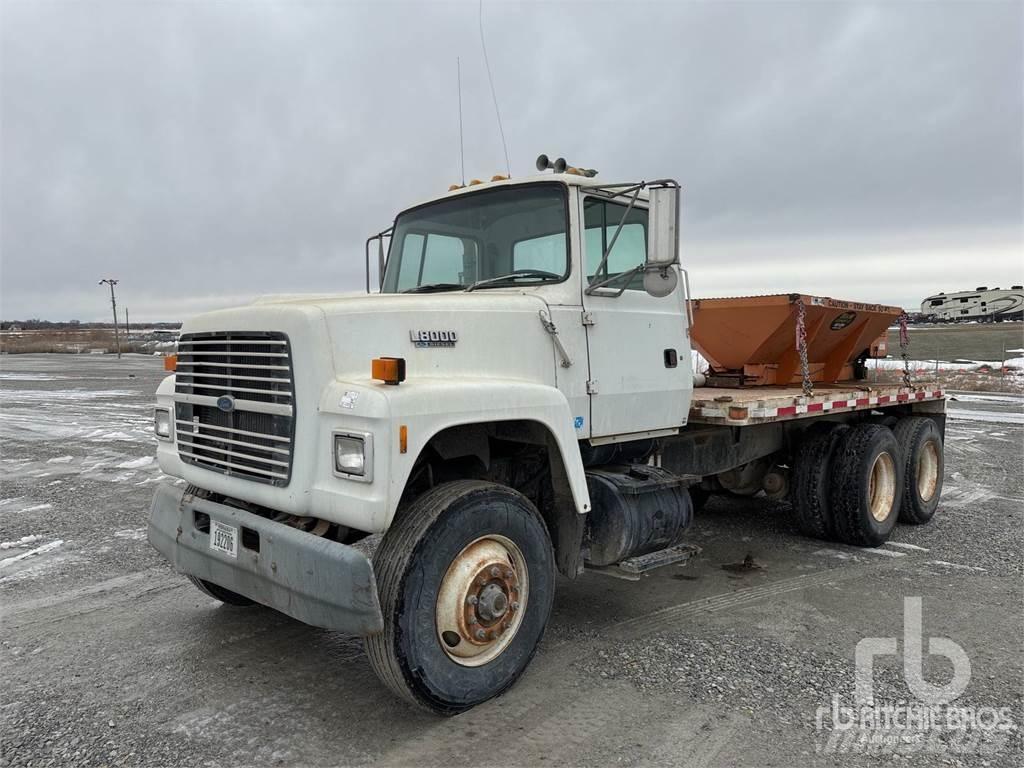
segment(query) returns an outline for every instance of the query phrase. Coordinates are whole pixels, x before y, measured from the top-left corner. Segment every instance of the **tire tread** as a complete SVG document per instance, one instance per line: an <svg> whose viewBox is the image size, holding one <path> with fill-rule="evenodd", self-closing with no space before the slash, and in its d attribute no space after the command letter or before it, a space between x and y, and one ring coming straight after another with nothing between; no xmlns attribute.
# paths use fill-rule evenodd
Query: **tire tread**
<svg viewBox="0 0 1024 768"><path fill-rule="evenodd" d="M825 540L834 538L834 524L829 495L829 475L832 457L839 439L847 429L846 425L822 423L811 428L798 449L795 461L794 494L793 502L799 529L804 535Z"/></svg>
<svg viewBox="0 0 1024 768"><path fill-rule="evenodd" d="M874 443L882 438L878 435L891 432L887 427L877 424L860 424L850 428L839 442L834 458L830 498L835 524L835 531L840 541L854 546L875 547L883 543L888 534L881 538L865 527L862 521L862 505L867 501L863 498L861 485L866 453L870 452ZM902 500L902 465L899 460L900 456L898 450L893 456L897 477L897 488L893 504L897 507L896 515Z"/></svg>
<svg viewBox="0 0 1024 768"><path fill-rule="evenodd" d="M900 510L899 519L901 523L918 525L926 523L934 516L934 509L931 514L921 513L918 508L918 499L916 493L916 465L914 452L918 445L920 433L934 428L934 422L926 417L917 416L900 419L893 428L893 433L903 453L904 482L903 487L903 500ZM942 443L940 438L939 482L936 491L936 505L941 494L942 478L941 474L945 464L941 455Z"/></svg>

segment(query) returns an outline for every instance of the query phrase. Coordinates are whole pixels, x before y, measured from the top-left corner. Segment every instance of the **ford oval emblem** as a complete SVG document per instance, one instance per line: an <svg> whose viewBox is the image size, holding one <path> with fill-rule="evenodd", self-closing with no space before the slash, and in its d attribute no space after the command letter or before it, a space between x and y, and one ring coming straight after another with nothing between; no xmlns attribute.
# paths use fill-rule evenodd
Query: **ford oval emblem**
<svg viewBox="0 0 1024 768"><path fill-rule="evenodd" d="M235 399L230 395L224 394L217 399L217 405L218 409L225 413L232 412L235 407Z"/></svg>

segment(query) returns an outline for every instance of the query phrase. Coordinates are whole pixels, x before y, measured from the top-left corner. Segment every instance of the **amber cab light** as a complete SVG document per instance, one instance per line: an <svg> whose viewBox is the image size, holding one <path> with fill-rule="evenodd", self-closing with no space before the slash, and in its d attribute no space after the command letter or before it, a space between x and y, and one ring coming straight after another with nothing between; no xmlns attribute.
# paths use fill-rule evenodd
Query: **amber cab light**
<svg viewBox="0 0 1024 768"><path fill-rule="evenodd" d="M164 366L164 371L176 371L177 359L177 354L170 354L165 356L163 360Z"/></svg>
<svg viewBox="0 0 1024 768"><path fill-rule="evenodd" d="M406 367L404 358L385 357L372 359L372 369L371 374L373 379L382 381L386 384L393 385L397 385L406 379Z"/></svg>

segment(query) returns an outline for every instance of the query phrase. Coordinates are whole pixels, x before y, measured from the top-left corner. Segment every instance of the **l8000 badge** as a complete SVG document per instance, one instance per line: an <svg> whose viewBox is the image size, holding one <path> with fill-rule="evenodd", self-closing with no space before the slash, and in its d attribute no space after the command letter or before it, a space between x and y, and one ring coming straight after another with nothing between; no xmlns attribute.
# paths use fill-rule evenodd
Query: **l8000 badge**
<svg viewBox="0 0 1024 768"><path fill-rule="evenodd" d="M415 347L454 347L458 339L456 331L452 330L446 330L442 331L434 330L412 330L410 333L410 338Z"/></svg>

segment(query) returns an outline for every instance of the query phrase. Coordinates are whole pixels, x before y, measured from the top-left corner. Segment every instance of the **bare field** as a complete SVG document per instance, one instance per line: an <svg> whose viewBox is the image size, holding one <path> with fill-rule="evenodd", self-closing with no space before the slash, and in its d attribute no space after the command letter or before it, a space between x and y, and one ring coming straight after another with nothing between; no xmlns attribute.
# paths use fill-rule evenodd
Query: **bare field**
<svg viewBox="0 0 1024 768"><path fill-rule="evenodd" d="M1024 348L1024 323L1016 322L1002 323L930 325L910 326L909 356L915 360L930 359L943 361L966 360L1000 362L1005 352L1007 358L1021 357L1021 353L1009 354L1009 350ZM890 328L888 336L889 353L891 357L899 357L899 343L898 330Z"/></svg>
<svg viewBox="0 0 1024 768"><path fill-rule="evenodd" d="M7 331L0 332L0 353L14 354L35 353L76 353L87 352L98 349L108 353L116 350L113 330L103 329L84 329L80 330L62 329L46 329L41 330Z"/></svg>

